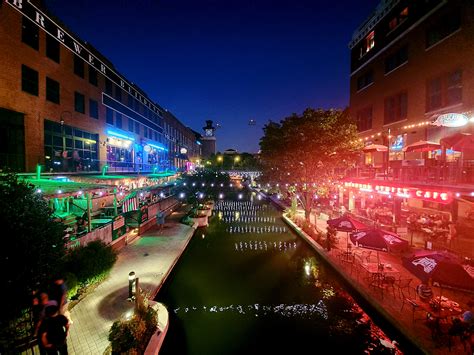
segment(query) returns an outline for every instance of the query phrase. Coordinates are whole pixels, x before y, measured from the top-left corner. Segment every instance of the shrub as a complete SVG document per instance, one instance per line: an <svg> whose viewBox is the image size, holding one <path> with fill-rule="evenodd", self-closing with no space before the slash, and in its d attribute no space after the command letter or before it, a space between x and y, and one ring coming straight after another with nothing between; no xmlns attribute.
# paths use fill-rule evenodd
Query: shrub
<svg viewBox="0 0 474 355"><path fill-rule="evenodd" d="M158 322L157 315L157 311L150 307L145 297L140 297L141 301L137 305L134 315L129 319L122 319L114 322L110 330L108 339L111 343L112 351L114 353L136 353L143 354L153 333L156 331Z"/></svg>
<svg viewBox="0 0 474 355"><path fill-rule="evenodd" d="M76 275L78 283L87 283L99 279L103 279L103 275L109 272L117 258L116 252L109 246L100 241L94 241L84 246L73 249L67 254L65 262L65 271Z"/></svg>

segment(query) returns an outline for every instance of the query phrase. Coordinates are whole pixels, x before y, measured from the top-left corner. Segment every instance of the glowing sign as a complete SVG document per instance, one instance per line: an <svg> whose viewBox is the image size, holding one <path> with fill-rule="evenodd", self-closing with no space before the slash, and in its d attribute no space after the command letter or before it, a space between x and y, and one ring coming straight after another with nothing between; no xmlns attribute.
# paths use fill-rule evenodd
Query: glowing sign
<svg viewBox="0 0 474 355"><path fill-rule="evenodd" d="M125 139L130 141L134 141L135 139L132 137L125 135L127 134L122 134L122 133L110 130L109 131L108 129L107 134L113 136L123 139Z"/></svg>
<svg viewBox="0 0 474 355"><path fill-rule="evenodd" d="M446 113L448 114L443 114L439 116L438 117L432 124L437 126L452 127L461 127L467 124L469 120L467 116L462 114L454 113Z"/></svg>
<svg viewBox="0 0 474 355"><path fill-rule="evenodd" d="M355 188L363 192L371 192L375 191L380 194L389 195L393 194L399 197L406 198L414 198L419 199L446 204L450 203L453 198L452 192L430 190L408 187L403 187L384 185L378 185L367 183L363 183L345 182L344 186L350 188Z"/></svg>

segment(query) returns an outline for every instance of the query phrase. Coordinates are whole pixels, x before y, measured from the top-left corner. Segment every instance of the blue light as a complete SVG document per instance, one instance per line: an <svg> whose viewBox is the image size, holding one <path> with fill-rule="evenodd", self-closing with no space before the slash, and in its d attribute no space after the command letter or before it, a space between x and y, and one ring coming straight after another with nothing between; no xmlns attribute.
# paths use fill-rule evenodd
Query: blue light
<svg viewBox="0 0 474 355"><path fill-rule="evenodd" d="M161 146L154 144L148 143L148 145L159 150L166 151L167 151L169 150Z"/></svg>
<svg viewBox="0 0 474 355"><path fill-rule="evenodd" d="M107 133L109 135L124 139L128 140L133 141L136 139L134 138L121 133L110 130L108 130Z"/></svg>

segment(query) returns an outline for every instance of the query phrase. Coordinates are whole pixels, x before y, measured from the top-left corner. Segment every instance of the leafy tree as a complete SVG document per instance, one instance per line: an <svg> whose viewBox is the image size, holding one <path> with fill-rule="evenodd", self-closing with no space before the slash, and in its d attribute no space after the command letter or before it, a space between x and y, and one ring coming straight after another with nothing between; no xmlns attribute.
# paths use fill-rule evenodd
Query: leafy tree
<svg viewBox="0 0 474 355"><path fill-rule="evenodd" d="M327 196L331 184L339 179L343 174L345 169L353 164L357 158L361 145L358 140L356 127L348 114L347 110L328 110L307 108L302 115L294 114L285 118L278 123L271 121L264 126L264 134L260 141L261 155L263 176L262 181L273 185L279 184L280 188L287 186L287 193L294 198L299 197L305 211L305 217L308 221L316 194L320 196Z"/></svg>
<svg viewBox="0 0 474 355"><path fill-rule="evenodd" d="M0 225L2 229L2 246L0 250L0 270L2 270L2 283L1 302L4 306L0 316L0 328L3 329L9 325L11 321L19 317L23 311L31 305L31 296L34 289L43 287L50 282L52 277L61 267L61 262L65 251L63 238L64 234L62 225L54 220L47 203L40 194L36 193L34 186L21 180L14 174L0 175Z"/></svg>

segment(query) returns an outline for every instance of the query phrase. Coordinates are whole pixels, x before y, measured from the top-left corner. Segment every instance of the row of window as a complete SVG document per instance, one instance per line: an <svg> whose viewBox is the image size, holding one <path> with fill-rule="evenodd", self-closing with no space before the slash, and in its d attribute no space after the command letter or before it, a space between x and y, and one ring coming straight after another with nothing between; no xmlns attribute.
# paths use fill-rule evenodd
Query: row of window
<svg viewBox="0 0 474 355"><path fill-rule="evenodd" d="M165 131L168 131L169 135L176 137L178 142L188 141L180 131L172 128L164 123L161 112L155 113L130 94L126 94L128 107L161 127L165 126ZM39 38L39 27L33 22L24 16L22 19L22 42L28 45L35 50L39 50L40 43ZM23 91L36 96L39 96L39 72L24 65L22 65L22 74L21 85ZM60 43L54 38L46 33L46 56L59 64L61 60ZM46 77L46 100L60 105L60 83L51 78ZM122 128L122 114L107 107L106 112L106 122L119 128ZM117 101L122 102L122 89L106 78L105 81L105 90L107 94L114 97ZM86 75L86 63L78 56L74 54L73 61L73 70L74 74L84 79ZM84 114L86 113L86 98L81 92L74 92L74 111ZM88 99L89 116L96 119L99 119L99 105L96 100ZM88 79L89 83L95 86L99 86L99 76L97 70L87 64L88 70ZM144 126L144 136L160 142L164 140L161 134L149 128ZM128 127L129 131L140 134L140 123L128 118Z"/></svg>
<svg viewBox="0 0 474 355"><path fill-rule="evenodd" d="M443 74L429 80L426 85L426 112L434 111L446 107L452 106L462 102L462 70L458 69L451 72ZM388 124L407 119L408 99L407 91L403 91L395 95L388 97L384 100L384 124ZM365 131L372 128L372 106L359 110L356 115L357 124L359 131Z"/></svg>
<svg viewBox="0 0 474 355"><path fill-rule="evenodd" d="M23 16L22 23L22 41L34 49L39 51L39 30L38 26L27 18ZM161 111L158 114L151 110L131 95L127 94L128 98L128 107L143 115L151 121L160 126L163 124ZM60 45L58 41L47 33L46 36L46 56L58 63L60 63ZM78 56L74 54L73 61L73 70L74 74L84 79L86 74L86 63ZM109 79L105 79L105 89L107 94L113 95L113 89L115 86L115 100L122 102L122 89L118 86L112 83ZM99 84L99 78L97 70L88 64L88 80L91 85L98 86ZM81 104L79 103L78 107L80 112L85 113L81 109Z"/></svg>
<svg viewBox="0 0 474 355"><path fill-rule="evenodd" d="M438 18L432 25L428 27L425 33L425 48L430 48L442 40L456 31L461 28L461 15L459 10L455 10L445 14L442 18ZM409 8L405 7L403 10L391 18L388 22L388 32L384 29L381 31L388 35L407 19L409 14ZM376 33L373 29L365 38L360 48L359 58L361 58L369 52L375 47Z"/></svg>

